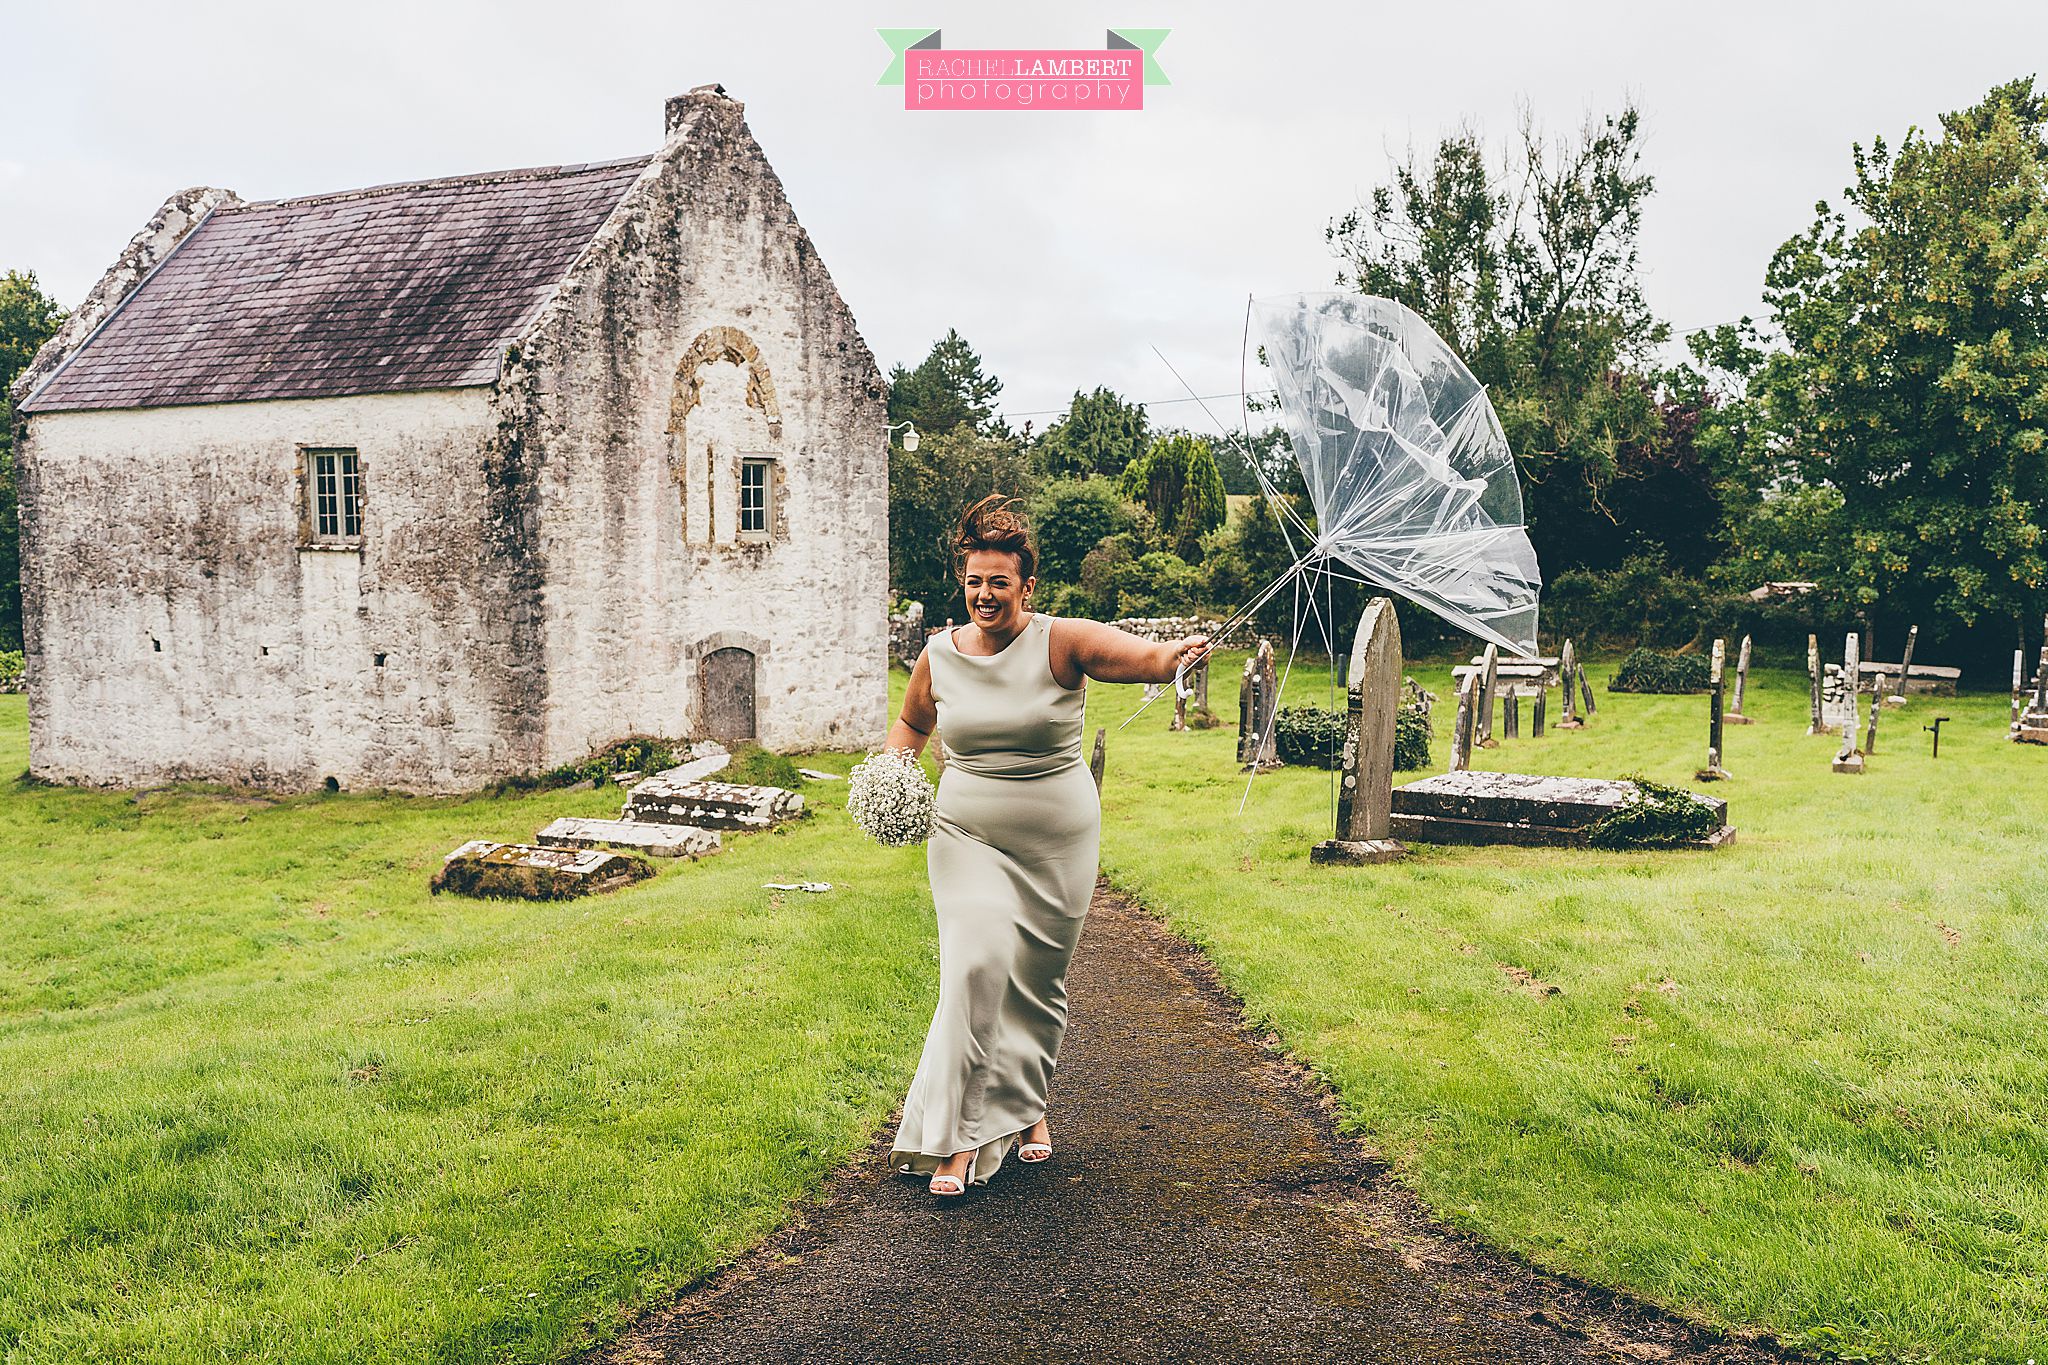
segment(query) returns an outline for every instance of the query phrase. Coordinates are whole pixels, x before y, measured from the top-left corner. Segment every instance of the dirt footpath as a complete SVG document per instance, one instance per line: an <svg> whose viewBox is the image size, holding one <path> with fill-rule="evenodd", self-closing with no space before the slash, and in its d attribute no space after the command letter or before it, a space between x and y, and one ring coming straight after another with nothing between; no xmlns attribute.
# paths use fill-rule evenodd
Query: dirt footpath
<svg viewBox="0 0 2048 1365"><path fill-rule="evenodd" d="M1385 1363L1618 1361L1756 1362L1783 1359L1764 1344L1734 1342L1605 1293L1537 1273L1442 1227L1332 1126L1327 1098L1241 1026L1237 1004L1215 983L1204 959L1117 895L1100 888L1069 978L1073 1016L1052 1098L1055 1157L1041 1166L1007 1163L991 1185L944 1203L886 1168L887 1135L832 1183L823 1205L741 1263L640 1321L596 1360L616 1362L1082 1362Z"/></svg>

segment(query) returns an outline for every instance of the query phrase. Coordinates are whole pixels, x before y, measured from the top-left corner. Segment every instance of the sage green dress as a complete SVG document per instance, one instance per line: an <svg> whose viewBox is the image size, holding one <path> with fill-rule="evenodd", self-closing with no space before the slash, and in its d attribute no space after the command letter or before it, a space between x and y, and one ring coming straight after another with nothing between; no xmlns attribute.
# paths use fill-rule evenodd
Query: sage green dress
<svg viewBox="0 0 2048 1365"><path fill-rule="evenodd" d="M1067 1021L1066 975L1097 877L1100 822L1099 796L1082 757L1085 687L1067 689L1051 673L1049 646L1052 618L1039 613L1002 652L986 658L962 654L948 631L933 636L925 651L946 759L927 856L938 926L941 966L938 1004L890 1157L897 1171L930 1174L946 1156L973 1150L969 1183L986 1183L1019 1136L1042 1116Z"/></svg>

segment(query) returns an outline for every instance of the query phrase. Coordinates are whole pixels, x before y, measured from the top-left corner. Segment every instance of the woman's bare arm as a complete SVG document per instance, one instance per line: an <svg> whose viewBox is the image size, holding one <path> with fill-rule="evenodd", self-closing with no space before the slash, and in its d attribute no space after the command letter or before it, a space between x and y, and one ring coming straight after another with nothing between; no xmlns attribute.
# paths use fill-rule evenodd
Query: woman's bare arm
<svg viewBox="0 0 2048 1365"><path fill-rule="evenodd" d="M1054 674L1064 686L1078 686L1083 677L1104 682L1170 682L1183 660L1193 663L1209 647L1206 636L1193 636L1169 642L1153 642L1105 624L1088 620L1063 618L1055 623L1052 644Z"/></svg>
<svg viewBox="0 0 2048 1365"><path fill-rule="evenodd" d="M921 755L937 723L935 703L932 696L929 664L925 655L921 652L914 666L899 716L889 730L885 746L890 749L907 749L917 755Z"/></svg>

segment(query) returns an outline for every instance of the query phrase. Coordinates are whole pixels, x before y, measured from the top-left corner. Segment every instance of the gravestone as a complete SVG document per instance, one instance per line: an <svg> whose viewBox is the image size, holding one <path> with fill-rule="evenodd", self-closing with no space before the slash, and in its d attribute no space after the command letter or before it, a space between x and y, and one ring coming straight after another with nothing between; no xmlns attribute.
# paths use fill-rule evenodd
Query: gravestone
<svg viewBox="0 0 2048 1365"><path fill-rule="evenodd" d="M446 891L474 897L498 897L558 901L612 890L655 875L652 867L643 857L593 848L563 848L473 840L451 851L430 881L430 890L436 894Z"/></svg>
<svg viewBox="0 0 2048 1365"><path fill-rule="evenodd" d="M1187 695L1176 685L1173 715L1169 728L1170 732L1184 732L1187 728Z"/></svg>
<svg viewBox="0 0 2048 1365"><path fill-rule="evenodd" d="M1556 727L1560 729L1574 729L1583 728L1583 722L1578 718L1575 699L1573 681L1576 670L1576 659L1573 642L1566 639L1561 651L1560 678L1562 685L1563 714Z"/></svg>
<svg viewBox="0 0 2048 1365"><path fill-rule="evenodd" d="M584 849L598 847L626 848L649 856L698 858L719 851L722 837L715 831L685 825L562 816L538 831L535 842L545 847Z"/></svg>
<svg viewBox="0 0 2048 1365"><path fill-rule="evenodd" d="M1468 770L1469 766L1473 729L1477 707L1478 673L1466 675L1459 689L1450 748L1450 770L1455 772Z"/></svg>
<svg viewBox="0 0 2048 1365"><path fill-rule="evenodd" d="M1594 693L1582 662L1576 665L1576 669L1579 689L1584 708L1584 717L1588 722L1597 711Z"/></svg>
<svg viewBox="0 0 2048 1365"><path fill-rule="evenodd" d="M1509 687L1502 696L1502 738L1519 738L1520 734L1520 693L1518 688Z"/></svg>
<svg viewBox="0 0 2048 1365"><path fill-rule="evenodd" d="M800 794L779 788L703 781L670 781L658 777L645 780L631 789L621 817L627 821L692 826L704 829L765 830L804 814L804 799Z"/></svg>
<svg viewBox="0 0 2048 1365"><path fill-rule="evenodd" d="M1865 767L1863 755L1856 749L1856 735L1860 714L1859 703L1860 693L1855 681L1860 675L1860 639L1853 631L1847 636L1844 667L1840 675L1843 680L1843 708L1837 712L1841 722L1842 745L1832 765L1832 772L1848 774L1862 774Z"/></svg>
<svg viewBox="0 0 2048 1365"><path fill-rule="evenodd" d="M1638 794L1634 783L1626 781L1470 771L1441 774L1393 789L1390 827L1395 838L1420 842L1538 846L1587 846L1592 827ZM1704 849L1719 848L1734 839L1735 828L1727 822L1727 802L1693 793L1692 797L1710 810L1713 827L1705 839L1679 847Z"/></svg>
<svg viewBox="0 0 2048 1365"><path fill-rule="evenodd" d="M1498 665L1498 645L1489 642L1484 651L1480 667L1481 676L1476 743L1478 747L1498 747L1494 733L1494 713L1499 682Z"/></svg>
<svg viewBox="0 0 2048 1365"><path fill-rule="evenodd" d="M2017 742L2048 745L2048 643L2044 643L2039 658L2034 686L2028 698L2028 703L2013 728L2012 737Z"/></svg>
<svg viewBox="0 0 2048 1365"><path fill-rule="evenodd" d="M1275 745L1274 727L1277 710L1278 681L1271 642L1262 638L1254 655L1246 661L1241 688L1239 762L1246 769L1263 771L1280 766Z"/></svg>
<svg viewBox="0 0 2048 1365"><path fill-rule="evenodd" d="M1361 617L1347 673L1347 721L1335 838L1314 845L1311 863L1330 865L1354 865L1391 861L1404 855L1405 850L1388 832L1398 712L1402 695L1402 659L1399 626L1391 599L1379 596L1370 601Z"/></svg>
<svg viewBox="0 0 2048 1365"><path fill-rule="evenodd" d="M1752 647L1751 636L1746 634L1743 638L1738 655L1734 700L1732 708L1723 713L1723 722L1744 725L1753 723L1744 713L1747 675L1751 661Z"/></svg>
<svg viewBox="0 0 2048 1365"><path fill-rule="evenodd" d="M1725 640L1718 638L1713 643L1710 671L1709 700L1709 737L1706 766L1695 774L1698 781L1726 780L1731 775L1722 767L1724 732Z"/></svg>
<svg viewBox="0 0 2048 1365"><path fill-rule="evenodd" d="M1532 712L1532 737L1539 738L1544 736L1545 730L1547 688L1539 685L1534 697Z"/></svg>
<svg viewBox="0 0 2048 1365"><path fill-rule="evenodd" d="M1889 697L1885 698L1886 705L1902 706L1906 705L1905 697L1913 665L1913 659L1917 643L1918 627L1916 623L1910 627L1898 677Z"/></svg>
<svg viewBox="0 0 2048 1365"><path fill-rule="evenodd" d="M1106 761L1106 727L1098 727L1090 763L1090 771L1098 793L1102 790Z"/></svg>
<svg viewBox="0 0 2048 1365"><path fill-rule="evenodd" d="M1808 736L1830 734L1826 724L1824 710L1824 674L1819 654L1816 634L1809 634L1807 651L1810 691L1810 716Z"/></svg>

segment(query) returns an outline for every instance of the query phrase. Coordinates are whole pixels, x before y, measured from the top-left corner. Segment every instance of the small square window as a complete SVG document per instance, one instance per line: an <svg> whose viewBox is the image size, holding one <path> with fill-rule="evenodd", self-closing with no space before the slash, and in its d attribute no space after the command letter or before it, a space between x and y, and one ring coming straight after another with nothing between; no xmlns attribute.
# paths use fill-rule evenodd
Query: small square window
<svg viewBox="0 0 2048 1365"><path fill-rule="evenodd" d="M311 545L354 547L362 545L363 483L359 452L350 448L308 448L303 451L306 475L306 528Z"/></svg>
<svg viewBox="0 0 2048 1365"><path fill-rule="evenodd" d="M742 460L739 509L739 533L742 540L765 541L771 538L773 485L772 460L749 458Z"/></svg>

